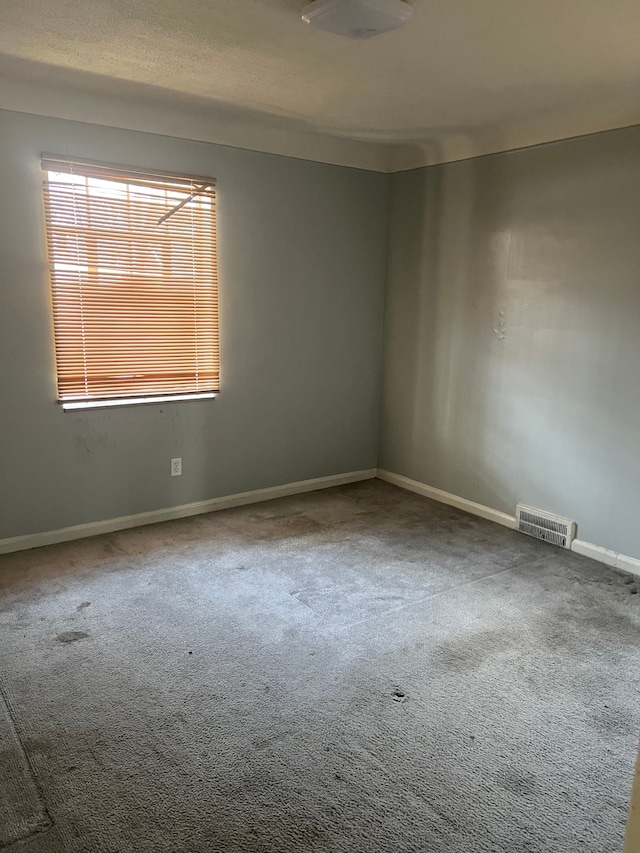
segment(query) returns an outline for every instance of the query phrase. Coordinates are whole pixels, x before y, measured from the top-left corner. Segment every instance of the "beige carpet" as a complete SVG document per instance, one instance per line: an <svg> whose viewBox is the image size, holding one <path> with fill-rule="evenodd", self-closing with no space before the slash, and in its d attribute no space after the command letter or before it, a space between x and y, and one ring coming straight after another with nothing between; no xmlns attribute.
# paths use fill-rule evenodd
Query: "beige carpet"
<svg viewBox="0 0 640 853"><path fill-rule="evenodd" d="M269 853L310 851L362 853L614 853L621 850L640 727L640 596L633 580L587 560L375 481L0 558L0 847L4 853Z"/></svg>

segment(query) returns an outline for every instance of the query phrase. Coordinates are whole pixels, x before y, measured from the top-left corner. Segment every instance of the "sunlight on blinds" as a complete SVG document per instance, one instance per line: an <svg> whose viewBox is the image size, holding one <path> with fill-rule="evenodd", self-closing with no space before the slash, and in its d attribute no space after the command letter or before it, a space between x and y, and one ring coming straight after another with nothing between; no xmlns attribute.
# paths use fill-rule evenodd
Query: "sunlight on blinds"
<svg viewBox="0 0 640 853"><path fill-rule="evenodd" d="M45 210L51 281L59 400L82 401L192 394L219 391L219 344L217 291L216 199L214 179L173 176L52 157L43 156Z"/></svg>

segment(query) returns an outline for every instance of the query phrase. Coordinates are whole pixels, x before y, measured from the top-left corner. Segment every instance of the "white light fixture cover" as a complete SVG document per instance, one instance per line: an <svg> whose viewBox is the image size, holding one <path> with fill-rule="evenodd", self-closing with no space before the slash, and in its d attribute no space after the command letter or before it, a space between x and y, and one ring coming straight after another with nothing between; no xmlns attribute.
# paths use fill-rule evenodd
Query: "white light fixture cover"
<svg viewBox="0 0 640 853"><path fill-rule="evenodd" d="M412 17L413 7L403 0L314 0L305 9L302 16L303 21L319 29L357 39L369 38L378 34L400 27Z"/></svg>

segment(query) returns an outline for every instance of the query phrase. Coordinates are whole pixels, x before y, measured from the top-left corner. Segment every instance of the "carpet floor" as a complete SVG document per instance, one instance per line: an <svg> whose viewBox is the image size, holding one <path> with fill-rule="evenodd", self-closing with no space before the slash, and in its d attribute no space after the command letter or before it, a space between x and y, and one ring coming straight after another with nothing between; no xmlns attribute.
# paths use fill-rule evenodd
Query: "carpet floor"
<svg viewBox="0 0 640 853"><path fill-rule="evenodd" d="M634 580L591 561L377 481L353 485L0 557L0 847L4 853L342 853L616 853L621 850L640 729L640 597Z"/></svg>

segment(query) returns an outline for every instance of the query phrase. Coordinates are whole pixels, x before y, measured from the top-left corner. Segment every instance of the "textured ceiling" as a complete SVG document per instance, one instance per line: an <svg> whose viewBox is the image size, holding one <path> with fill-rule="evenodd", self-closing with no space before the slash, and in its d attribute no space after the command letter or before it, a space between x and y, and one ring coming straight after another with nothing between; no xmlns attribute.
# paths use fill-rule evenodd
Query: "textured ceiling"
<svg viewBox="0 0 640 853"><path fill-rule="evenodd" d="M0 52L10 57L107 76L115 86L130 81L281 117L290 117L322 133L388 143L436 145L446 139L491 138L493 147L507 147L513 127L547 126L547 136L572 135L565 117L576 116L576 133L640 120L640 1L631 0L414 0L414 18L405 28L359 43L313 29L299 21L304 0L0 0Z"/></svg>

